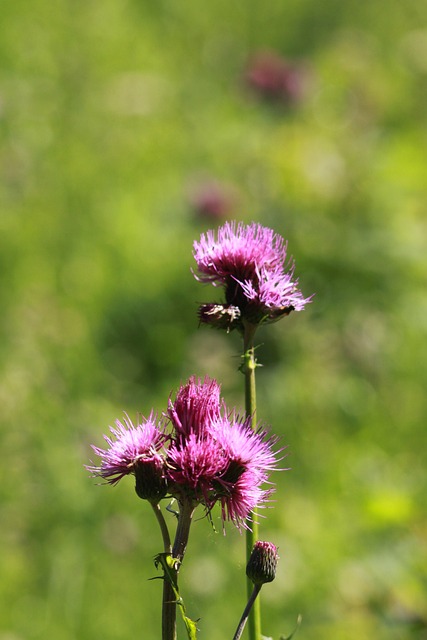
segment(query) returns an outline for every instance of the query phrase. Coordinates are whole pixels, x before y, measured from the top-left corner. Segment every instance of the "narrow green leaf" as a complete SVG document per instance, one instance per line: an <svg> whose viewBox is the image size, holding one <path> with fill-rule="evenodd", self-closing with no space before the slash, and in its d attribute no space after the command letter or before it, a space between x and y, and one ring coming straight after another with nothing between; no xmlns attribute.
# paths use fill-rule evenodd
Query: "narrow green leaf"
<svg viewBox="0 0 427 640"><path fill-rule="evenodd" d="M189 640L197 640L197 630L196 623L186 616L185 616L181 608L182 614L182 615L186 628Z"/></svg>
<svg viewBox="0 0 427 640"><path fill-rule="evenodd" d="M302 617L300 614L298 617L296 626L292 633L288 636L282 636L281 635L280 640L290 640L294 637L300 626L302 621Z"/></svg>

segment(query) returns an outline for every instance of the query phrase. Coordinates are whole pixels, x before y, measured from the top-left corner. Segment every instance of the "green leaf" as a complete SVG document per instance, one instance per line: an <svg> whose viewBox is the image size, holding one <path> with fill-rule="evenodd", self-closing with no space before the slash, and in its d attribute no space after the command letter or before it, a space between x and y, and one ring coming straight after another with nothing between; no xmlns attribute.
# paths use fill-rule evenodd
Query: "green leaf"
<svg viewBox="0 0 427 640"><path fill-rule="evenodd" d="M281 635L280 640L290 640L294 637L300 626L302 621L302 617L300 614L298 617L296 626L292 633L288 636L282 636Z"/></svg>
<svg viewBox="0 0 427 640"><path fill-rule="evenodd" d="M183 611L183 608L181 608L182 616L187 632L189 640L197 640L197 629L195 621L192 620L186 616L185 615Z"/></svg>

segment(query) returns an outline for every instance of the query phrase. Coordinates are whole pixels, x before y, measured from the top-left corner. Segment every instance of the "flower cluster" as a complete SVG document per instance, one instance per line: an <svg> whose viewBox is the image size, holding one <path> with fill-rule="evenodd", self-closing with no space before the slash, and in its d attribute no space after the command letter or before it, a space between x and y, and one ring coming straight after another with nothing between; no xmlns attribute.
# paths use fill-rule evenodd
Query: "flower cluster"
<svg viewBox="0 0 427 640"><path fill-rule="evenodd" d="M220 395L220 386L216 381L208 378L202 381L193 377L179 389L174 400L170 399L167 411L160 422L152 414L135 426L127 416L123 423L118 421L111 431L115 439L104 436L109 448L103 449L93 446L93 450L101 459L100 466L89 465L87 469L113 485L126 475L134 474L136 483L136 490L139 496L155 503L167 496L175 497L180 503L189 502L195 506L202 504L208 514L219 503L223 521L230 520L237 526L247 526L246 521L255 508L265 503L273 490L262 488L277 465L276 453L272 450L278 439L269 436L263 428L251 429L250 419L242 419L234 412L229 412Z"/></svg>
<svg viewBox="0 0 427 640"><path fill-rule="evenodd" d="M200 306L199 313L200 321L228 331L235 329L243 330L245 323L256 326L265 322L273 322L295 310L302 310L312 298L305 298L298 288L298 280L294 278L294 263L286 263L287 246L283 238L272 230L255 223L248 225L242 223L228 222L218 229L216 237L213 230L203 234L198 242L194 242L194 257L197 263L198 273L194 275L199 281L223 287L225 291L225 303L206 303Z"/></svg>

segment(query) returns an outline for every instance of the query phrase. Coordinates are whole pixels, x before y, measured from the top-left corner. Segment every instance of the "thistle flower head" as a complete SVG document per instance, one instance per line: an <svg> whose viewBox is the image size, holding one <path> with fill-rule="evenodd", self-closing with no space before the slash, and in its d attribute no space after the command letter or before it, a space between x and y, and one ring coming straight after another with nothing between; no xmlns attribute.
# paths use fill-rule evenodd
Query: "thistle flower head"
<svg viewBox="0 0 427 640"><path fill-rule="evenodd" d="M305 298L298 288L298 281L294 277L294 264L286 261L287 245L283 238L270 229L255 223L248 225L232 222L228 222L219 228L216 237L213 230L201 235L200 241L194 243L194 255L198 268L197 279L202 282L209 282L215 285L224 287L226 304L206 303L199 308L199 317L201 322L229 331L235 328L243 329L245 322L254 325L277 320L294 310L301 311L312 298Z"/></svg>
<svg viewBox="0 0 427 640"><path fill-rule="evenodd" d="M113 485L117 483L125 476L131 474L135 475L141 486L142 474L146 477L144 493L149 494L150 490L147 481L149 475L156 483L155 493L161 494L163 490L159 488L163 483L163 458L160 452L166 441L166 436L164 432L156 423L153 412L148 419L144 419L136 427L126 414L123 422L116 420L116 427L109 427L113 437L103 436L109 447L104 449L91 445L95 453L102 459L99 466L90 465L86 467L95 476L101 477L108 483Z"/></svg>
<svg viewBox="0 0 427 640"><path fill-rule="evenodd" d="M240 309L237 307L232 305L211 303L207 303L200 306L198 313L200 322L208 324L215 328L224 329L228 332L240 326L241 322L241 316Z"/></svg>
<svg viewBox="0 0 427 640"><path fill-rule="evenodd" d="M282 237L270 229L255 223L248 225L234 222L227 222L218 230L216 239L214 232L210 231L202 235L199 242L195 241L193 246L195 259L199 270L198 279L203 282L211 282L215 284L229 284L230 279L241 281L252 279L261 267L274 268L282 264L286 257L286 244Z"/></svg>
<svg viewBox="0 0 427 640"><path fill-rule="evenodd" d="M181 386L174 401L170 400L167 414L170 419L176 435L180 438L188 437L191 434L201 435L206 429L213 419L220 415L222 404L220 397L220 387L216 380L206 377L203 381L192 376L186 385Z"/></svg>
<svg viewBox="0 0 427 640"><path fill-rule="evenodd" d="M229 460L240 465L244 470L249 470L259 477L266 479L271 471L277 468L277 453L272 449L277 442L278 438L274 436L268 437L267 431L261 427L256 430L251 429L251 418L241 419L232 413L227 419L219 420L213 425L212 429L215 439L219 442L226 453Z"/></svg>
<svg viewBox="0 0 427 640"><path fill-rule="evenodd" d="M221 446L226 456L227 464L223 471L217 475L215 484L216 498L220 503L223 521L230 520L238 527L242 526L247 527L247 520L254 509L266 503L274 488L264 489L263 485L267 482L272 471L277 468L277 454L272 450L277 441L275 437L268 438L266 431L261 429L253 431L248 420L241 421L233 417L215 424L213 430L213 436Z"/></svg>
<svg viewBox="0 0 427 640"><path fill-rule="evenodd" d="M210 500L214 480L220 474L227 464L226 456L220 446L215 447L209 437L201 438L192 433L186 439L184 444L173 444L168 451L168 475L172 482L179 486L175 487L179 496L182 491L190 493L192 498L207 504ZM173 486L170 491L174 493Z"/></svg>
<svg viewBox="0 0 427 640"><path fill-rule="evenodd" d="M183 496L204 505L209 513L217 502L220 506L223 522L230 520L238 527L247 527L246 521L252 510L266 502L273 488L266 489L262 486L268 481L270 473L276 468L277 459L273 448L277 441L274 437L268 438L265 430L252 431L249 420L240 420L232 413L227 414L225 406L220 404L218 395L215 401L215 412L202 411L205 422L196 429L182 430L180 425L176 434L172 433L172 441L167 453L167 467L168 487L170 494L181 500ZM184 387L178 395L180 399L187 394L188 388ZM224 411L218 410L222 406Z"/></svg>
<svg viewBox="0 0 427 640"><path fill-rule="evenodd" d="M294 266L292 266L288 272L284 273L280 267L273 270L262 269L258 275L258 279L247 280L240 283L243 293L246 299L245 313L249 321L253 324L257 324L264 321L275 321L295 310L298 311L303 310L306 304L312 299L310 298L305 299L298 287L298 280L294 280Z"/></svg>

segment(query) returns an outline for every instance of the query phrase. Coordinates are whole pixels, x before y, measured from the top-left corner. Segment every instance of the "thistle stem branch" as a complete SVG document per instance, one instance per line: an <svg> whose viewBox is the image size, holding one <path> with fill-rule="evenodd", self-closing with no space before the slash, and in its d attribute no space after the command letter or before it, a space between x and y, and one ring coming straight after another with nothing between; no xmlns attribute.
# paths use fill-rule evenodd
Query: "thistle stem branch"
<svg viewBox="0 0 427 640"><path fill-rule="evenodd" d="M184 556L188 541L191 523L195 508L191 501L185 500L180 505L180 511L178 517L178 523L174 543L172 548L167 526L160 508L158 504L152 504L153 509L157 518L162 534L164 546L164 551L171 561L170 569L164 569L163 584L162 619L162 640L176 640L176 611L178 592L178 575L180 566Z"/></svg>
<svg viewBox="0 0 427 640"><path fill-rule="evenodd" d="M163 582L162 620L162 640L176 640L176 599L172 585L166 577L164 577Z"/></svg>
<svg viewBox="0 0 427 640"><path fill-rule="evenodd" d="M162 512L159 503L150 502L159 525L161 531L164 548L164 553L171 553L172 548L171 543L169 532Z"/></svg>
<svg viewBox="0 0 427 640"><path fill-rule="evenodd" d="M168 552L172 557L174 565L174 583L173 585L168 577L164 576L163 603L162 632L162 640L176 640L176 611L178 592L178 577L180 566L184 556L188 541L191 523L195 508L190 501L184 500L180 505L180 511L178 517L178 523L174 542L172 550L169 542Z"/></svg>
<svg viewBox="0 0 427 640"><path fill-rule="evenodd" d="M250 595L246 606L243 613L236 631L233 637L233 640L240 640L242 634L247 621L249 615L263 584L258 584L254 586Z"/></svg>
<svg viewBox="0 0 427 640"><path fill-rule="evenodd" d="M174 543L172 551L172 555L174 559L178 560L181 565L184 556L188 541L191 523L195 508L192 502L188 500L184 500L180 505L180 510L178 518L178 524Z"/></svg>
<svg viewBox="0 0 427 640"><path fill-rule="evenodd" d="M254 338L257 327L246 323L243 338L243 350L245 385L245 408L246 416L250 421L252 427L255 431L257 422L256 409L256 386L255 371L257 366L255 356ZM255 596L252 609L249 616L249 623L248 627L249 635L249 640L260 640L261 636L261 613L260 602ZM254 545L258 537L258 524L256 521L256 514L254 510L251 520L248 524L249 528L246 531L246 560L248 563ZM253 586L251 581L248 577L247 582L247 596L249 601L253 593Z"/></svg>
<svg viewBox="0 0 427 640"><path fill-rule="evenodd" d="M162 606L162 640L176 640L176 600L172 586L167 578L164 576L163 583ZM170 554L172 549L169 532L162 512L159 503L150 502L158 522L161 531L165 553Z"/></svg>

